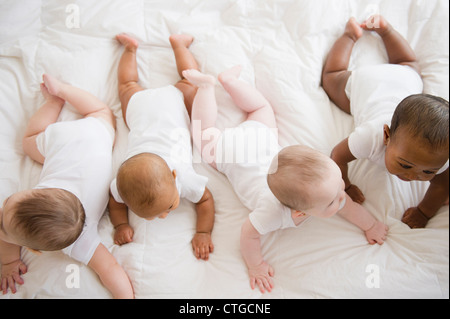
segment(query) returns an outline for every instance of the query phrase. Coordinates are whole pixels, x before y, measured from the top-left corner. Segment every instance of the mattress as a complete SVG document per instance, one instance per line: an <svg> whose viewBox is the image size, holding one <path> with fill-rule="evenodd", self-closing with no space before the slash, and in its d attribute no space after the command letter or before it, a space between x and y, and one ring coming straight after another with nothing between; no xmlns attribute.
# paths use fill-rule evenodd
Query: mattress
<svg viewBox="0 0 450 319"><path fill-rule="evenodd" d="M329 154L334 146L354 129L353 118L334 106L321 86L322 67L332 44L342 33L348 19L353 16L361 22L373 13L381 13L408 41L418 56L425 92L449 99L449 3L445 0L365 0L213 0L135 0L131 1L8 0L0 2L0 201L13 193L36 186L42 167L24 154L21 143L27 122L43 101L39 88L43 72L90 92L108 104L117 118L116 144L113 153L114 174L125 156L128 130L123 121L117 89L117 67L123 49L114 38L117 33L128 33L141 43L137 55L140 84L148 89L173 84L179 80L169 40L170 34L187 33L195 37L190 49L203 72L216 76L225 69L240 63L243 67L241 77L259 89L274 107L281 146L304 144ZM209 178L208 185L215 199L216 218L212 237L215 248L208 261L198 260L193 255L190 241L195 231L196 214L193 204L185 201L165 219L147 221L130 214L130 222L135 231L133 242L122 246L113 244L113 228L106 208L98 228L103 243L127 272L133 285L136 298L159 299L221 299L442 298L449 298L449 207L444 205L424 229L411 229L400 220L406 209L419 203L429 186L428 182L403 182L367 160L351 162L349 169L349 177L366 195L364 206L377 218L389 226L388 238L383 245L369 245L360 229L337 216L327 219L311 219L301 227L276 231L261 238L264 259L275 268L274 289L269 294L250 287L246 266L240 253L240 228L250 212L241 203L225 176L203 163L194 163L195 171ZM92 270L60 252L45 252L38 256L22 248L22 258L29 268L15 294L7 293L0 298L112 298ZM380 37L366 31L351 53L350 70L362 65L387 63L387 55ZM218 83L215 88L219 109L217 125L222 128L237 126L245 116ZM60 120L77 118L73 108L68 104L63 110Z"/></svg>

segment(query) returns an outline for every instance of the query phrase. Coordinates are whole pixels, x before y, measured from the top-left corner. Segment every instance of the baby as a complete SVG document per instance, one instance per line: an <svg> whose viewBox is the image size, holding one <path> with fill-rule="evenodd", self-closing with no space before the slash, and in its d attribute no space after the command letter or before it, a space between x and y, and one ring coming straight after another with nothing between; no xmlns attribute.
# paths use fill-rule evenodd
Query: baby
<svg viewBox="0 0 450 319"><path fill-rule="evenodd" d="M323 86L332 101L345 112L353 115L356 129L350 136L335 146L331 156L341 169L346 191L355 202L362 203L365 199L359 188L351 183L347 174L349 162L361 158L367 158L385 168L390 173L405 181L430 181L430 185L424 198L417 206L407 209L401 220L412 228L424 227L427 223L448 200L449 186L448 158L449 150L449 108L448 101L438 97L422 94L423 84L420 76L415 54L407 42L382 16L376 15L360 25L352 17L347 23L344 34L337 40L330 52L324 67L322 80ZM354 43L363 35L363 30L372 30L371 25L377 25L374 31L378 33L385 44L390 64L362 67L352 72L347 70Z"/></svg>
<svg viewBox="0 0 450 319"><path fill-rule="evenodd" d="M196 232L192 240L194 255L206 261L214 248L211 238L214 221L214 203L212 195L206 186L207 178L197 174L192 167L192 149L189 131L189 117L196 88L185 79L180 80L176 84L154 89L144 89L138 83L136 56L138 41L124 34L116 35L117 40L125 47L118 68L119 94L123 117L129 129L128 144L126 159L119 168L116 179L111 183L109 209L111 221L115 228L114 242L121 245L132 241L134 232L128 221L128 208L138 216L145 219L164 218L179 205L180 199L184 198L195 204L197 215ZM194 39L189 35L172 35L170 39L179 73L188 68L198 68L197 63L188 48ZM180 138L181 129L185 134Z"/></svg>
<svg viewBox="0 0 450 319"><path fill-rule="evenodd" d="M9 289L15 294L16 290L15 283L24 284L20 275L26 273L27 269L20 256L21 246L37 251L41 250L48 251L61 250L78 261L86 264L94 270L115 298L133 298L133 289L125 272L105 246L101 244L97 229L97 225L105 210L108 202L108 189L111 178L112 160L112 150L115 132L115 119L108 106L89 93L75 87L63 83L48 75L43 75L45 85L41 83L41 91L46 101L32 117L29 122L23 140L23 148L26 154L43 165L38 184L32 190L26 190L13 194L6 199L0 212L0 249L1 275L3 294ZM65 102L72 104L83 118L72 121L56 122Z"/></svg>
<svg viewBox="0 0 450 319"><path fill-rule="evenodd" d="M219 81L232 98L235 104L248 114L247 119L236 128L227 129L222 132L216 128L217 108L214 91L215 79L196 70L188 70L182 73L188 80L198 86L192 109L192 131L194 144L201 152L203 159L218 170L226 175L243 204L252 211L241 229L241 251L248 269L252 289L257 285L261 292L270 291L273 287L274 269L264 261L261 250L261 236L279 229L298 226L311 216L327 218L332 216L338 212L345 218L361 228L371 244L384 242L387 234L387 226L377 220L360 205L346 198L343 181L338 166L327 156L306 146L290 146L280 150L277 137L275 116L270 103L254 88L239 79L241 67L237 66L220 74ZM241 148L236 147L237 142L241 144Z"/></svg>

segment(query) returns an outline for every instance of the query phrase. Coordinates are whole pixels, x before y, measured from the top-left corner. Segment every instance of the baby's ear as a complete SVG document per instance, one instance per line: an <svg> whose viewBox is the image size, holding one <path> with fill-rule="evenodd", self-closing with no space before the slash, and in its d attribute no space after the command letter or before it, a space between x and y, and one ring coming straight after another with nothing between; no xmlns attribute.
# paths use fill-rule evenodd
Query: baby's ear
<svg viewBox="0 0 450 319"><path fill-rule="evenodd" d="M385 124L383 128L383 137L384 145L387 145L389 141L390 137L390 130L389 126Z"/></svg>
<svg viewBox="0 0 450 319"><path fill-rule="evenodd" d="M177 175L176 172L176 171L175 168L172 172L172 174L174 178L175 180Z"/></svg>
<svg viewBox="0 0 450 319"><path fill-rule="evenodd" d="M27 250L28 250L33 253L37 255L41 255L43 253L39 250L37 250L27 247L26 246Z"/></svg>

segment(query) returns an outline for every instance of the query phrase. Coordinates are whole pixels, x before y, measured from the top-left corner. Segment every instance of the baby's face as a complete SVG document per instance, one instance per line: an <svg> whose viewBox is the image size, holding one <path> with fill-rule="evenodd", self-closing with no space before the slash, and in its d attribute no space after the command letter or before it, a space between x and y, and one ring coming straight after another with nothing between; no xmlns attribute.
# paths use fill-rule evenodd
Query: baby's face
<svg viewBox="0 0 450 319"><path fill-rule="evenodd" d="M391 138L386 141L385 164L388 171L399 178L404 181L411 181L415 180L424 181L431 181L439 170L448 160L448 149L436 151L432 151L425 141L411 137L407 130L400 127L395 134L395 139Z"/></svg>
<svg viewBox="0 0 450 319"><path fill-rule="evenodd" d="M315 204L313 208L306 210L305 213L312 216L323 218L328 218L334 215L344 206L346 197L345 192L345 184L342 178L341 172L338 166L330 158L327 169L328 171L326 180L319 185L317 189L313 190Z"/></svg>

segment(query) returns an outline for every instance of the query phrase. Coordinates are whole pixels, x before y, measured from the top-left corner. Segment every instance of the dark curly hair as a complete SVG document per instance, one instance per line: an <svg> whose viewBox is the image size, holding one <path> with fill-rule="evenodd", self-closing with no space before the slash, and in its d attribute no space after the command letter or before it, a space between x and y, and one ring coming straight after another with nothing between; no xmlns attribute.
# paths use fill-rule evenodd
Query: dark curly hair
<svg viewBox="0 0 450 319"><path fill-rule="evenodd" d="M404 99L397 107L391 120L390 133L394 138L396 130L400 127L407 128L409 132L412 136L428 140L432 149L448 148L449 142L449 103L445 99L431 95L425 94L412 95Z"/></svg>

